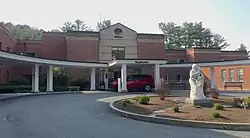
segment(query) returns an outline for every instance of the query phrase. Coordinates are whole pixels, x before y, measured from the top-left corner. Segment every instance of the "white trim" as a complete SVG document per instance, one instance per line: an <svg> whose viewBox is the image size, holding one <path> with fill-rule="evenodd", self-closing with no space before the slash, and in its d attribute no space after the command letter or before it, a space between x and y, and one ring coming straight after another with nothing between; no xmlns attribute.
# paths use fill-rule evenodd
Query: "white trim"
<svg viewBox="0 0 250 138"><path fill-rule="evenodd" d="M198 63L191 63L175 64L163 64L159 66L162 67L192 67L193 64L196 64L201 67L205 67L218 66L227 66L242 65L250 65L250 60L236 60L234 61L228 61L214 62Z"/></svg>
<svg viewBox="0 0 250 138"><path fill-rule="evenodd" d="M150 64L148 65L152 64L150 65L157 64L166 64L167 60L149 60L145 59L145 60L143 59L133 60L127 59L129 60L114 60L109 63L109 66L113 66L117 64Z"/></svg>
<svg viewBox="0 0 250 138"><path fill-rule="evenodd" d="M11 60L21 61L35 64L39 64L54 65L64 66L83 67L108 67L108 64L94 63L75 62L73 61L63 61L55 60L45 59L33 57L24 56L0 51L0 57Z"/></svg>

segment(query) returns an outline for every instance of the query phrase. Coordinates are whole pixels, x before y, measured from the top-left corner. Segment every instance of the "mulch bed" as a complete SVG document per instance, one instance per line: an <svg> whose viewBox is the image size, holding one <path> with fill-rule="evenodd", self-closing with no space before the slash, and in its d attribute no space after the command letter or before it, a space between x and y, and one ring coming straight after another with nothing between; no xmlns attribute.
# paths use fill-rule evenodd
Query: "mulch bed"
<svg viewBox="0 0 250 138"><path fill-rule="evenodd" d="M131 99L128 100L132 101L132 104L126 104L126 106L123 105L122 102L118 102L114 103L114 106L122 110L135 113L147 115L151 114L155 114L156 116L167 117L183 119L192 120L206 121L217 122L244 123L250 123L250 110L246 110L241 108L236 108L232 107L224 108L224 110L216 110L212 108L201 107L201 108L194 107L193 105L189 105L185 103L185 98L183 97L166 97L163 101L158 97L151 97L149 104L145 105L143 105ZM233 103L233 99L231 98L224 98L222 99L213 99L213 103L219 103L225 105L232 105ZM221 115L221 117L217 118L212 117L212 112L219 112ZM180 112L178 113L175 112L171 109L176 106L180 106ZM163 110L160 112L156 112L158 113L154 112L159 110Z"/></svg>

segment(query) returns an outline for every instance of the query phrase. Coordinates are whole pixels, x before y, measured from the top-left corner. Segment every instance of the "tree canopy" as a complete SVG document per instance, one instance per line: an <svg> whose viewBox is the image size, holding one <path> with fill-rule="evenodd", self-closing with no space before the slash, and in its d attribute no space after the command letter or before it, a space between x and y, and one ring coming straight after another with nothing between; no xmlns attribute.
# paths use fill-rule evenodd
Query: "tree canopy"
<svg viewBox="0 0 250 138"><path fill-rule="evenodd" d="M33 28L28 25L17 24L15 25L10 22L4 23L5 22L1 22L10 32L12 35L18 39L23 40L41 40L43 36L43 31L45 30L34 28Z"/></svg>
<svg viewBox="0 0 250 138"><path fill-rule="evenodd" d="M249 56L250 51L248 51L247 46L242 43L241 43L239 48L236 49L236 51L243 51L248 53Z"/></svg>
<svg viewBox="0 0 250 138"><path fill-rule="evenodd" d="M112 24L111 20L107 20L105 19L102 21L97 23L96 31L97 30L99 31L106 28L112 25Z"/></svg>
<svg viewBox="0 0 250 138"><path fill-rule="evenodd" d="M178 25L173 22L161 22L157 24L159 28L165 35L165 44L166 48L179 48L202 47L216 47L225 48L230 45L226 42L226 41L224 37L218 34L214 33L212 33L210 29L206 28L204 28L202 22L194 22L196 23L189 22L185 22L181 25ZM10 22L6 23L2 22L6 27L17 39L24 40L41 40L43 35L44 30L36 28L31 27L28 25L17 24L15 25ZM87 25L86 25L84 21L79 19L74 20L76 21L68 21L58 28L53 29L49 32L66 32L70 30L75 31L93 31L93 29ZM104 19L103 21L97 23L96 28L97 31L104 29L112 25L112 24L111 20L108 20Z"/></svg>
<svg viewBox="0 0 250 138"><path fill-rule="evenodd" d="M92 29L84 23L85 22L79 19L77 19L73 22L68 21L63 24L63 26L59 27L62 32L73 31L93 31L93 29Z"/></svg>
<svg viewBox="0 0 250 138"><path fill-rule="evenodd" d="M229 46L230 45L226 42L225 38L218 34L214 33L212 33L210 29L206 28L204 28L202 22L194 22L196 23L189 22L185 22L181 25L178 25L173 22L161 22L157 24L159 28L165 35L165 42L166 48L170 49L173 48L181 48L200 47L206 47L210 48L215 47L225 48Z"/></svg>

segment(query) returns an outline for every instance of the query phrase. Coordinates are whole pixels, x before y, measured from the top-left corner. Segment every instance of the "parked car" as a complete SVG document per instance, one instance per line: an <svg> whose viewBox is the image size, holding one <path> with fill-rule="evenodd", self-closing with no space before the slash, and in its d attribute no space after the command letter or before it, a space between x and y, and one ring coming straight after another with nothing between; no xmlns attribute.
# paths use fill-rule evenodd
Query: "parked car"
<svg viewBox="0 0 250 138"><path fill-rule="evenodd" d="M155 87L154 84L154 80L152 76L153 75L141 74L134 74L136 75L131 75L127 76L127 87L128 91L137 90L142 90L148 92L153 91L151 90ZM117 91L118 87L118 80L115 80L112 84L112 88Z"/></svg>

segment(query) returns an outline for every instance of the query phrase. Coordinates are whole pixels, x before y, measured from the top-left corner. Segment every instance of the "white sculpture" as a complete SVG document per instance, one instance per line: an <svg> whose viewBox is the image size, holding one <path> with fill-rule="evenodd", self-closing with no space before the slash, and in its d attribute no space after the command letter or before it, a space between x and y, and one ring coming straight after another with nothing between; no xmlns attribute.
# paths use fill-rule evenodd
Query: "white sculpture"
<svg viewBox="0 0 250 138"><path fill-rule="evenodd" d="M204 100L206 99L206 95L205 97L203 90L204 80L204 76L202 72L201 71L200 67L195 64L194 65L193 63L192 68L190 71L190 76L189 81L191 89L190 92L190 99L193 100Z"/></svg>

